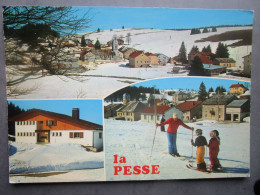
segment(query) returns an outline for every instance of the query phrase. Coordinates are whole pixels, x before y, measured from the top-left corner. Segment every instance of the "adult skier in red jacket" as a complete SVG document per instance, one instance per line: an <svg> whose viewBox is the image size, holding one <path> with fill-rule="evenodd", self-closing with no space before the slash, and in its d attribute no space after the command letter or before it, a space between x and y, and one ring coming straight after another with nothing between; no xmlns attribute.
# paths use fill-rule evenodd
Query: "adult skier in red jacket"
<svg viewBox="0 0 260 195"><path fill-rule="evenodd" d="M177 137L177 132L178 128L180 125L184 127L193 131L195 129L186 125L178 118L176 113L173 113L173 117L171 118L170 118L164 122L159 124L156 124L156 126L163 126L167 124L169 125L167 130L168 146L168 151L171 155L179 157L180 156L178 152L177 151L177 147L176 143Z"/></svg>

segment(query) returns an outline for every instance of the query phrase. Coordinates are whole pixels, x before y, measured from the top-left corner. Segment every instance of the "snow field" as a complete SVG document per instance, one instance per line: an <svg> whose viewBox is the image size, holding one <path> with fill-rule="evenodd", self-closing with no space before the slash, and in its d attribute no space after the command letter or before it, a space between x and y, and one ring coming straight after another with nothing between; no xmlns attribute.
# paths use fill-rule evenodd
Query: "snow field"
<svg viewBox="0 0 260 195"><path fill-rule="evenodd" d="M220 162L226 169L226 173L217 173L207 174L191 170L186 168L187 161L183 161L173 157L168 154L168 145L166 133L159 130L161 129L157 127L155 141L152 151L153 138L155 129L155 124L136 122L120 121L105 119L105 147L106 149L105 162L106 180L136 180L171 179L205 178L226 177L248 177L250 164L249 163L250 156L249 147L249 123L228 123L212 121L204 121L196 123L190 123L189 126L202 129L204 135L208 141L210 140L209 133L211 130L216 129L220 132L221 143L219 157ZM137 165L141 166L146 165L159 165L160 174L152 175L153 174L143 175L123 175L122 173L118 175L114 175L114 166L133 166ZM177 138L177 142L178 152L183 156L191 159L192 149L190 142L192 136L190 130L179 127ZM115 154L126 158L126 163L113 163ZM193 165L196 166L196 148L193 147ZM209 166L208 154L208 148L205 157L205 161Z"/></svg>
<svg viewBox="0 0 260 195"><path fill-rule="evenodd" d="M78 144L70 144L72 143L64 144L48 144L44 145L34 144L28 144L22 143L10 142L9 148L11 147L16 149L16 153L11 153L9 157L9 168L10 174L27 173L47 172L52 171L76 170L81 169L95 169L104 168L104 153L102 152L96 153L87 151L82 147Z"/></svg>

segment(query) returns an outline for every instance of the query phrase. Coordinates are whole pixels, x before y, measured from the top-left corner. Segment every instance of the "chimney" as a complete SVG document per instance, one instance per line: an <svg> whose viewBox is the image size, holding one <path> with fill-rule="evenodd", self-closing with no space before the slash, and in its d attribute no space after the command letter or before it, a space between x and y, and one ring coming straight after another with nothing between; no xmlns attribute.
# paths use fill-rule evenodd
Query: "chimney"
<svg viewBox="0 0 260 195"><path fill-rule="evenodd" d="M79 120L79 108L73 108L72 111L72 118L78 120Z"/></svg>

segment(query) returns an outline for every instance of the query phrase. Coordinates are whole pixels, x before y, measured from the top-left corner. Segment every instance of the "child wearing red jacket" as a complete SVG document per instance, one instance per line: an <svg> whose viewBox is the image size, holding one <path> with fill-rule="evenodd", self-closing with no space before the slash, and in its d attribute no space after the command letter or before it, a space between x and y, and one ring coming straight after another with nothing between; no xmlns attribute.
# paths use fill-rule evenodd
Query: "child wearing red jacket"
<svg viewBox="0 0 260 195"><path fill-rule="evenodd" d="M210 136L211 138L208 145L207 145L209 148L209 157L211 165L208 169L217 170L219 168L221 168L221 166L217 157L218 157L219 149L220 142L219 133L217 130L213 130L210 132Z"/></svg>

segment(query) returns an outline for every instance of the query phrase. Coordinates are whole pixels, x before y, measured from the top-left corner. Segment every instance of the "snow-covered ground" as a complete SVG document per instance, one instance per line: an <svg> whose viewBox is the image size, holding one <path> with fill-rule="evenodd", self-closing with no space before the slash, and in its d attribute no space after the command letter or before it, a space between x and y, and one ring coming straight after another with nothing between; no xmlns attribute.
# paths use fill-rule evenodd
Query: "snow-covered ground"
<svg viewBox="0 0 260 195"><path fill-rule="evenodd" d="M161 66L149 68L130 68L125 65L128 62L115 63L101 64L84 73L80 73L79 76L47 76L43 77L40 71L32 75L25 75L29 72L21 71L17 71L17 66L6 66L7 81L21 79L21 82L11 87L25 91L27 89L33 89L29 92L24 94L17 94L14 96L9 96L9 98L29 99L50 98L103 98L109 95L119 89L127 86L132 83L139 82L145 79L151 79L163 77L185 76L188 75L188 71L182 71L178 74L172 74L171 71L174 65L170 64L166 66ZM131 44L126 46L133 47L140 50L144 50L145 52L162 53L172 57L177 56L182 41L184 41L188 53L193 45L197 45L200 49L210 44L213 52L217 49L218 42L203 42L195 43L195 41L213 35L222 33L227 31L243 29L252 29L252 27L228 27L226 28L218 28L217 32L204 33L195 35L190 35L190 30L183 31L169 30L143 29L117 29L112 31L108 30L97 33L91 33L86 35L85 37L93 40L99 39L100 42L104 44L112 38L115 34L119 36L121 35L125 36L129 31L131 34ZM253 50L251 46L240 46L242 47L229 48L230 57L235 59L237 63L237 67L243 67L243 57ZM224 74L220 77L249 81L251 79L231 76ZM222 43L229 44L233 43L237 41L226 41Z"/></svg>
<svg viewBox="0 0 260 195"><path fill-rule="evenodd" d="M186 168L187 161L183 161L173 157L168 154L168 146L166 133L162 132L157 127L154 145L152 150L153 139L155 130L155 125L151 123L120 121L108 119L105 119L105 150L106 148L105 162L106 180L140 180L177 179L200 178L215 178L238 177L249 177L250 165L250 127L249 118L247 118L247 122L239 123L233 123L213 121L204 121L193 123L188 123L189 126L202 129L204 137L205 136L208 142L210 140L209 133L212 130L217 129L220 134L221 141L219 157L220 162L225 169L225 172L221 173L214 173L208 174L192 170ZM137 165L141 166L146 165L159 165L160 174L123 175L123 169L118 175L114 175L114 166L135 166ZM192 147L190 141L192 137L191 131L180 126L177 135L177 142L178 152L183 156L191 158L192 154ZM120 157L125 157L127 163L114 163L114 155L118 155ZM193 165L196 166L196 148L193 148L194 161ZM208 152L208 148L206 152L205 162L209 165Z"/></svg>
<svg viewBox="0 0 260 195"><path fill-rule="evenodd" d="M86 151L86 149L82 147L78 144L48 144L44 145L9 142L9 160L10 182L13 183L46 182L58 182L81 181L104 181L105 178L104 173L104 152L95 153ZM49 176L42 176L48 172ZM33 177L31 173L35 174Z"/></svg>

